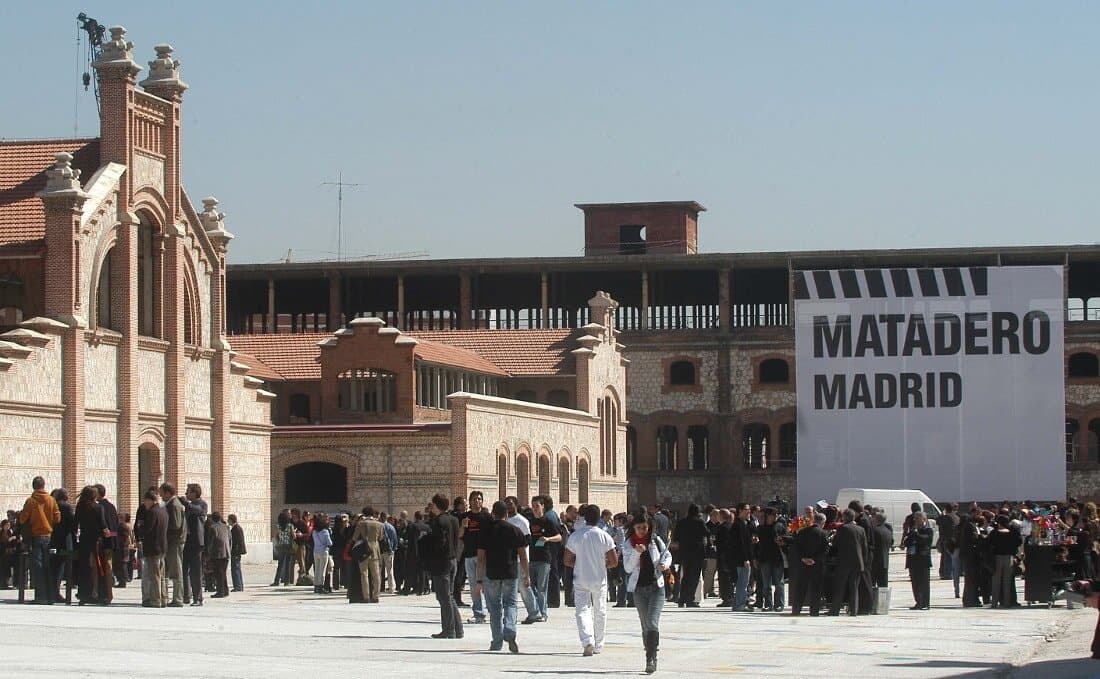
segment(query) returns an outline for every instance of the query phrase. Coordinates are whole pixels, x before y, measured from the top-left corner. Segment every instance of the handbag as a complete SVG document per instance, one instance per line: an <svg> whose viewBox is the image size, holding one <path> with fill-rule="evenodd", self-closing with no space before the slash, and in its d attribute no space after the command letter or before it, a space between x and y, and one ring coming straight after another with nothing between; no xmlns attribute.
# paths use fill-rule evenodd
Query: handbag
<svg viewBox="0 0 1100 679"><path fill-rule="evenodd" d="M360 539L353 544L350 551L352 557L358 561L365 561L370 555L368 544L365 540Z"/></svg>

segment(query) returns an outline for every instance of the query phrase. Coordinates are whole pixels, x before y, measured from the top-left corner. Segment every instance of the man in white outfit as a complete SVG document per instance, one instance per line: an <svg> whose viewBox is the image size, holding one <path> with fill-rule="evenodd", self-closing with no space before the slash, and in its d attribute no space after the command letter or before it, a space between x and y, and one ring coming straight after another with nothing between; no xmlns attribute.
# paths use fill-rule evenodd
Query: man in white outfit
<svg viewBox="0 0 1100 679"><path fill-rule="evenodd" d="M618 556L613 539L607 532L599 528L600 508L594 504L585 507L584 526L578 526L576 531L568 539L564 556L565 566L573 568L573 582L576 622L584 656L601 653L604 640L608 595L607 570L618 566Z"/></svg>

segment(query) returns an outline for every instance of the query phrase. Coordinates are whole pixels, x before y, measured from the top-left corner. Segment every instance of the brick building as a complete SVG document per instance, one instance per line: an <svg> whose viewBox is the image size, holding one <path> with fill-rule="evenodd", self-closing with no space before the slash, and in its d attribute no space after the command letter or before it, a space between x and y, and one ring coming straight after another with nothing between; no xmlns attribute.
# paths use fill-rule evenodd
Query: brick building
<svg viewBox="0 0 1100 679"><path fill-rule="evenodd" d="M373 316L356 318L333 333L251 334L232 338L241 360L278 395L272 439L272 510L295 505L330 511L369 505L392 512L421 509L435 492L462 497L477 488L490 500L514 494L525 504L534 494L549 494L562 503L593 503L620 510L626 507L625 423L623 413L626 366L613 324L617 303L602 292L588 301L590 322L580 329L425 332L402 331Z"/></svg>
<svg viewBox="0 0 1100 679"><path fill-rule="evenodd" d="M1066 285L1066 431L1067 483L1070 495L1100 499L1100 374L1100 245L902 250L750 253L698 253L698 217L705 208L694 202L577 205L584 212L585 256L412 261L353 261L229 266L228 273L228 324L232 334L334 331L358 316L376 316L406 333L429 332L432 339L575 328L589 322L586 301L593 290L605 290L619 302L614 319L628 363L626 395L626 469L631 502L762 501L777 495L793 498L797 468L792 273L802 270L823 269L1051 264L1064 266ZM553 389L534 390L519 379L501 382L500 395L552 404Z"/></svg>
<svg viewBox="0 0 1100 679"><path fill-rule="evenodd" d="M207 198L198 212L181 186L180 141L184 84L169 45L157 45L148 78L137 84L139 71L123 28L115 27L94 66L101 96L101 130L98 138L0 142L0 326L0 438L0 505L18 507L28 494L32 475L43 474L50 487L67 487L73 495L85 484L102 482L123 512L135 512L141 492L163 481L201 483L213 509L238 515L256 559L268 556L270 403L272 398L233 356L225 337L224 297L226 249L231 238L215 199Z"/></svg>

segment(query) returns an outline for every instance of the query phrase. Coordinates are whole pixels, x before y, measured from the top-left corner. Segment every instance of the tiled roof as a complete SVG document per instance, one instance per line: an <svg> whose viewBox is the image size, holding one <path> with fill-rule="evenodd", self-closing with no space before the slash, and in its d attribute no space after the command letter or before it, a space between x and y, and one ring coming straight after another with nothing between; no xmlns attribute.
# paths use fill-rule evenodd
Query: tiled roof
<svg viewBox="0 0 1100 679"><path fill-rule="evenodd" d="M45 231L43 202L34 195L45 187L45 171L53 164L55 153L66 152L74 155L72 166L81 170L81 182L85 183L99 167L99 139L65 139L61 140L22 141L0 141L0 245L17 245L44 239Z"/></svg>
<svg viewBox="0 0 1100 679"><path fill-rule="evenodd" d="M575 361L570 352L578 346L570 339L575 331L567 329L547 330L480 330L424 331L403 333L419 340L414 351L422 360L488 374L524 376L568 375L575 374ZM241 363L250 364L242 356L251 358L287 380L321 380L318 342L333 337L332 333L304 333L298 334L233 335L229 340ZM266 379L257 372L256 376Z"/></svg>
<svg viewBox="0 0 1100 679"><path fill-rule="evenodd" d="M303 333L301 334L279 334L237 335L229 337L229 342L234 351L254 357L287 380L321 380L321 367L319 361L320 349L316 342L332 337L332 333Z"/></svg>
<svg viewBox="0 0 1100 679"><path fill-rule="evenodd" d="M256 357L248 354L237 352L233 360L249 367L249 375L263 380L276 381L283 381L282 375L261 361Z"/></svg>
<svg viewBox="0 0 1100 679"><path fill-rule="evenodd" d="M575 360L570 352L579 347L570 339L576 331L568 329L503 329L493 330L411 331L406 333L420 340L429 340L473 351L513 375L519 376L528 375L537 376L575 374Z"/></svg>
<svg viewBox="0 0 1100 679"><path fill-rule="evenodd" d="M479 373L503 376L509 375L504 369L471 350L446 343L438 342L417 336L418 343L414 349L415 355L424 361L431 363L455 367Z"/></svg>

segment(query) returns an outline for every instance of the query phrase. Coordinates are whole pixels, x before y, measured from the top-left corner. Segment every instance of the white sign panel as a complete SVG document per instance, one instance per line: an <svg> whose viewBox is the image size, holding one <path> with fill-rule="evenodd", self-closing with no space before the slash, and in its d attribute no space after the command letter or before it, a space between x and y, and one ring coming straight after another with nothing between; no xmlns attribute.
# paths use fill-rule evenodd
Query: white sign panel
<svg viewBox="0 0 1100 679"><path fill-rule="evenodd" d="M936 501L1054 500L1065 497L1063 270L1057 266L842 270L795 272L797 415L797 492L800 505L821 499L834 500L840 488L920 488Z"/></svg>

